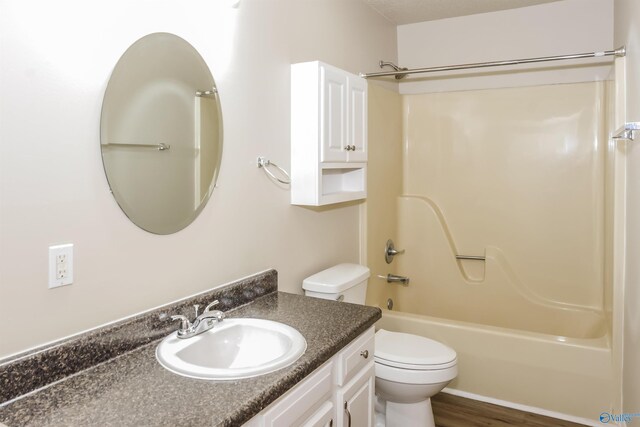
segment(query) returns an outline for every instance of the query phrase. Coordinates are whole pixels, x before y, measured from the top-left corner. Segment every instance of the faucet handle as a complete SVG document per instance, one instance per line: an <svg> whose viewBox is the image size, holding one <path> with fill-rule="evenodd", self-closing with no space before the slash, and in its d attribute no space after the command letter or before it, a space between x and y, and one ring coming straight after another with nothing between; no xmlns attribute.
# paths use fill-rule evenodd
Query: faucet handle
<svg viewBox="0 0 640 427"><path fill-rule="evenodd" d="M392 262L394 256L398 255L406 253L405 252L405 250L398 250L395 248L393 240L389 239L387 240L385 247L385 260L388 265Z"/></svg>
<svg viewBox="0 0 640 427"><path fill-rule="evenodd" d="M209 312L211 308L219 304L219 300L214 300L214 301L207 305L204 310L203 313Z"/></svg>
<svg viewBox="0 0 640 427"><path fill-rule="evenodd" d="M190 328L191 324L189 320L186 316L182 315L172 315L170 320L180 320L181 322L180 330L186 330Z"/></svg>

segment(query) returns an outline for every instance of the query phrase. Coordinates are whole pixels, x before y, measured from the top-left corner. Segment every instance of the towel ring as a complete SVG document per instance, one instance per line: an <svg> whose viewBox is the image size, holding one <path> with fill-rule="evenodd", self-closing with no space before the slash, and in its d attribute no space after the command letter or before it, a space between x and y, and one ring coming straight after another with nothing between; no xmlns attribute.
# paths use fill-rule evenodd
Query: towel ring
<svg viewBox="0 0 640 427"><path fill-rule="evenodd" d="M290 184L291 180L289 174L283 169L276 164L265 158L260 155L257 159L257 168L263 168L266 173L272 178L283 184ZM276 176L266 167L273 166L279 170L286 178L286 181Z"/></svg>

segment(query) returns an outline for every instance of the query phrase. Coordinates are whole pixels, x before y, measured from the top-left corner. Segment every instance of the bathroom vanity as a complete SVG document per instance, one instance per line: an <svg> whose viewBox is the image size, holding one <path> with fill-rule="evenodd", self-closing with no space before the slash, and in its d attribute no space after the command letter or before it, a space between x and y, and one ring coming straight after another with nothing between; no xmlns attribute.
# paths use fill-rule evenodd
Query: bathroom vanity
<svg viewBox="0 0 640 427"><path fill-rule="evenodd" d="M268 427L300 425L305 426L373 426L373 410L375 376L373 356L374 352L374 326L371 327L319 368L311 375L293 388L248 423L247 427Z"/></svg>
<svg viewBox="0 0 640 427"><path fill-rule="evenodd" d="M119 426L160 425L186 426L199 425L239 426L340 425L347 425L350 417L353 425L372 425L373 383L373 324L382 316L379 309L277 292L277 272L271 270L226 286L204 293L0 362L0 422L10 427L28 425L46 426L51 425L115 425ZM169 315L182 314L193 317L193 304L207 304L216 299L228 318L253 318L273 320L292 326L302 334L308 343L305 353L290 366L262 376L232 381L198 380L177 375L163 368L155 358L156 348L161 339L177 329L179 323L168 320Z"/></svg>

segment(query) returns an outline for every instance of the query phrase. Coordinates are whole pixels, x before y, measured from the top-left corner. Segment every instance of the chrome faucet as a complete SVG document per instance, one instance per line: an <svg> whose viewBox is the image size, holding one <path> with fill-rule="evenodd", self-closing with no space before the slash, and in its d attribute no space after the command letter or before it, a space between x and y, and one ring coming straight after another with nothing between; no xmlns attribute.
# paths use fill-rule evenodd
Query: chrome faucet
<svg viewBox="0 0 640 427"><path fill-rule="evenodd" d="M172 320L181 320L181 325L177 332L177 337L183 339L191 338L212 328L219 322L225 318L224 312L217 310L211 310L211 308L217 305L220 301L216 300L207 305L202 314L197 315L198 311L197 305L195 308L196 310L196 317L192 324L187 317L183 315L175 315L171 316Z"/></svg>

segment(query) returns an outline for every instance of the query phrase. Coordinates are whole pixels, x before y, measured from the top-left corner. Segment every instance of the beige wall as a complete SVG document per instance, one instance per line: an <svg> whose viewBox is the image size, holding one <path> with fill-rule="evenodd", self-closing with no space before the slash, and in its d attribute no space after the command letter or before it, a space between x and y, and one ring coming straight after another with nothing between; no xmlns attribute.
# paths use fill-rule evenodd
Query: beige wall
<svg viewBox="0 0 640 427"><path fill-rule="evenodd" d="M263 155L289 170L289 64L318 59L355 73L375 68L379 58L396 59L396 28L358 0L241 0L237 9L231 1L216 0L133 2L121 0L96 2L31 0L0 3L0 120L0 323L6 326L0 338L0 357L52 340L272 267L279 271L280 290L300 293L302 278L339 262L359 261L359 209L357 204L314 210L289 205L289 190L273 183L255 165L256 156ZM112 68L128 46L143 35L160 31L176 33L196 47L212 70L220 92L224 119L225 143L218 188L199 218L187 228L170 236L155 236L139 229L127 220L109 193L102 167L98 138L101 101ZM75 283L69 287L47 290L47 247L61 242L75 244Z"/></svg>
<svg viewBox="0 0 640 427"><path fill-rule="evenodd" d="M412 68L568 54L613 49L613 4L612 0L565 0L556 2L515 9L398 26L398 56L400 66ZM610 66L597 66L593 59L581 62L563 63L547 63L538 66L532 65L432 74L408 78L400 84L401 94L417 93L548 84L601 80L607 78ZM589 66L575 67L576 63Z"/></svg>
<svg viewBox="0 0 640 427"><path fill-rule="evenodd" d="M367 295L367 304L384 307L388 298L394 298L399 286L390 284L376 276L395 273L398 261L387 264L384 258L384 248L388 238L398 242L396 201L402 190L402 105L401 96L397 93L373 84L369 84L368 101L369 126L368 133L368 147L369 151L367 184L368 194L366 205L366 259L362 260L371 270Z"/></svg>
<svg viewBox="0 0 640 427"><path fill-rule="evenodd" d="M636 142L627 143L626 155L627 161L626 192L626 255L624 301L623 374L623 412L638 413L640 406L640 250L640 148ZM626 98L626 121L640 121L640 3L636 0L615 0L614 26L616 43L626 45L627 51L625 76ZM639 421L635 419L629 425L636 425Z"/></svg>

